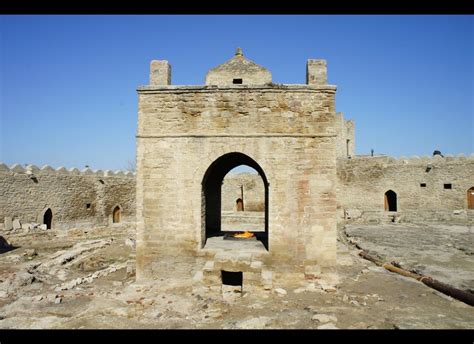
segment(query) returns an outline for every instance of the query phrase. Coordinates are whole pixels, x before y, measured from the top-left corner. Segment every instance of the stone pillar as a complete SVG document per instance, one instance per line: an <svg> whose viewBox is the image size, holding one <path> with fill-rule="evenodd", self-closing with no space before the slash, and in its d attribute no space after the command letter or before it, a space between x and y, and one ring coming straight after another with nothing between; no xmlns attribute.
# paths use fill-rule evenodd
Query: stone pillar
<svg viewBox="0 0 474 344"><path fill-rule="evenodd" d="M307 66L306 81L308 85L327 85L327 65L326 60L307 59Z"/></svg>
<svg viewBox="0 0 474 344"><path fill-rule="evenodd" d="M165 60L152 60L150 67L150 85L171 85L171 65Z"/></svg>

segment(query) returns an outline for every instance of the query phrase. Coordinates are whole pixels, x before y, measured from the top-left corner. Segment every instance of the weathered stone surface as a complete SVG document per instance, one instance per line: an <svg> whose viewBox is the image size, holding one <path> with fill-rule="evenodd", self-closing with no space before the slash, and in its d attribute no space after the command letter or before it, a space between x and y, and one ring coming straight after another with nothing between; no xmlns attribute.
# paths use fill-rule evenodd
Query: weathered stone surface
<svg viewBox="0 0 474 344"><path fill-rule="evenodd" d="M13 222L13 228L14 230L21 229L21 223L19 219L14 219Z"/></svg>
<svg viewBox="0 0 474 344"><path fill-rule="evenodd" d="M135 175L106 175L93 172L89 169L84 172L77 171L77 173L63 169L60 173L48 166L40 170L33 166L25 171L17 167L8 169L0 169L0 217L5 219L5 230L10 227L17 229L23 228L31 230L33 224L43 224L45 212L49 208L52 212L52 228L65 229L73 227L93 227L101 225L107 225L112 215L114 207L118 205L122 208L121 217L122 222L135 222ZM37 183L33 181L28 173L33 170ZM11 221L13 217L17 218Z"/></svg>
<svg viewBox="0 0 474 344"><path fill-rule="evenodd" d="M238 48L234 57L222 64L210 70L206 76L206 85L216 85L220 86L237 84L242 85L263 85L269 83L271 83L272 79L271 73L265 68L244 57L242 50Z"/></svg>
<svg viewBox="0 0 474 344"><path fill-rule="evenodd" d="M5 217L4 220L4 230L8 231L13 229L13 222L11 217Z"/></svg>
<svg viewBox="0 0 474 344"><path fill-rule="evenodd" d="M467 209L470 188L474 187L474 160L465 160L457 158L444 159L437 155L432 158L425 158L395 159L385 156L363 157L354 157L350 159L338 159L337 171L338 179L338 196L339 221L370 223L437 222L464 223L474 223L474 218L470 213L474 214L474 210ZM385 193L390 190L395 193L396 211L386 211ZM451 189L445 189L443 184L451 184Z"/></svg>

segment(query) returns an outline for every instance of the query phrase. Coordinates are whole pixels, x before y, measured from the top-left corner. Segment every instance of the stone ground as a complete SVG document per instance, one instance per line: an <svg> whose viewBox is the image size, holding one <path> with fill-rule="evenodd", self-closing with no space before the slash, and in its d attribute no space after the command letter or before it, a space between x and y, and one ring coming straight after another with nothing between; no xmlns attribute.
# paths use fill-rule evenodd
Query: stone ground
<svg viewBox="0 0 474 344"><path fill-rule="evenodd" d="M411 328L474 329L474 308L437 292L416 281L394 274L358 257L358 249L344 244L346 240L341 230L342 241L338 243L338 267L339 279L334 289L328 288L323 279L309 280L286 279L274 281L274 290L236 293L227 287L224 294L211 293L205 289L193 285L193 275L205 262L204 258L161 262L158 268L163 271L163 277L151 283L135 283L129 260L133 252L131 236L133 228L117 226L87 230L49 231L38 233L12 234L0 233L18 248L0 254L0 328L69 328L178 328L203 329L212 328L235 329L271 328L324 329L382 329ZM437 279L435 272L444 272L451 282L471 286L468 275L472 276L471 269L472 230L460 227L441 227L437 229L399 225L381 227L367 226L348 227L349 241L356 241L364 249L379 250L384 256L401 260L408 268L415 263L421 265ZM429 247L422 256L415 247L423 230L430 233ZM435 237L451 230L448 240L437 241ZM448 273L450 264L463 277L456 277L456 273ZM463 255L445 247L456 247ZM399 232L406 236L398 239Z"/></svg>

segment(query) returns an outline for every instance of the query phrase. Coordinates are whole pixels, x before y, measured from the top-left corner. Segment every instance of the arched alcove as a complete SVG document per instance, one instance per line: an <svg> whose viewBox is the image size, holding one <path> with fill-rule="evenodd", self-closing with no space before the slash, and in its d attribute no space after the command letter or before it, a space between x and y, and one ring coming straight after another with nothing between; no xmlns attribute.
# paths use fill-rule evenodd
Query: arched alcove
<svg viewBox="0 0 474 344"><path fill-rule="evenodd" d="M397 211L397 195L394 191L390 190L388 190L384 195L384 205L385 211Z"/></svg>

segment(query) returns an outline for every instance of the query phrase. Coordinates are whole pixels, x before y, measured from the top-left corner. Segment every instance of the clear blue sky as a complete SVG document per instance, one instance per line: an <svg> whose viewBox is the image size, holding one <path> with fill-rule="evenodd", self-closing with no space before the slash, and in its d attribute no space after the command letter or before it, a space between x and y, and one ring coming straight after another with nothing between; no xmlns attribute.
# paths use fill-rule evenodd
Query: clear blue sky
<svg viewBox="0 0 474 344"><path fill-rule="evenodd" d="M0 16L0 80L1 120L0 161L8 164L22 163L83 168L86 164L95 169L124 169L128 160L134 160L137 113L136 86L148 84L149 62L153 59L168 59L173 67L172 84L203 84L205 75L208 70L232 57L236 47L242 47L246 57L270 69L275 83L305 83L305 66L307 58L325 58L328 62L329 83L337 85L336 110L356 122L356 154L369 154L372 147L378 153L396 156L431 155L436 148L445 154L472 153L474 149L474 55L474 16L467 16L234 16L69 16Z"/></svg>

